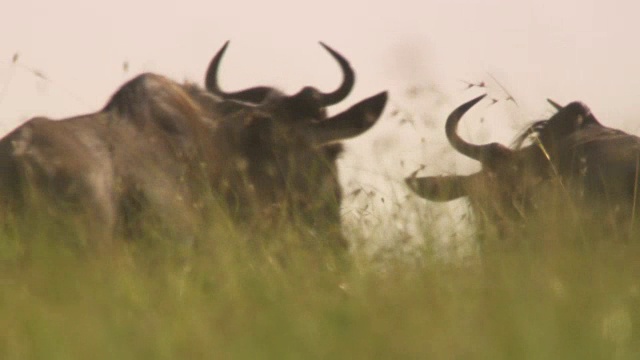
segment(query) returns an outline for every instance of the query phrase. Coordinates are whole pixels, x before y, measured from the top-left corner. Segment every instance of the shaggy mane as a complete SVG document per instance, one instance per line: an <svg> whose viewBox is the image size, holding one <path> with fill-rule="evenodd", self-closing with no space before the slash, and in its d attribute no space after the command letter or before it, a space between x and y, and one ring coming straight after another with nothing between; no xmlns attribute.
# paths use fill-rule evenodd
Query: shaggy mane
<svg viewBox="0 0 640 360"><path fill-rule="evenodd" d="M531 123L515 137L510 146L515 149L521 149L526 141L532 139L539 137L545 130L550 120L547 119L535 121Z"/></svg>

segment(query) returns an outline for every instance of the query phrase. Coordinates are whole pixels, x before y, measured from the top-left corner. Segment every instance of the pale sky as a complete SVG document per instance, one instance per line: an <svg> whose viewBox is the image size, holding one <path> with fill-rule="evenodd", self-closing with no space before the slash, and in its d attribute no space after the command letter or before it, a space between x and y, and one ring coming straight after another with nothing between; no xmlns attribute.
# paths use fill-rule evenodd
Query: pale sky
<svg viewBox="0 0 640 360"><path fill-rule="evenodd" d="M8 87L0 96L0 123L4 126L34 115L62 116L98 109L124 80L142 71L156 71L180 80L201 82L206 65L217 49L229 38L232 42L221 71L224 85L233 88L259 83L274 84L292 92L309 83L330 88L339 80L335 65L319 47L317 41L325 41L348 57L359 75L353 100L388 87L392 90L422 82L437 82L453 96L467 97L455 92L461 89L459 79L484 81L490 71L523 103L532 117L543 113L545 97L552 97L562 102L578 99L587 102L600 117L622 122L635 111L635 99L640 92L640 51L638 42L640 3L635 1L549 0L538 1L482 0L363 1L327 0L310 2L298 0L256 1L147 1L115 0L99 2L80 0L37 1L24 0L7 3L0 14L0 86ZM17 51L20 63L43 72L52 82L43 84L20 68L11 76L10 60ZM129 74L121 71L124 60L130 63Z"/></svg>
<svg viewBox="0 0 640 360"><path fill-rule="evenodd" d="M377 168L382 156L387 161L436 164L424 155L449 159L432 167L431 172L454 171L469 162L450 152L444 157L437 154L447 148L443 127L445 116L453 107L478 94L479 90L466 90L463 81L490 81L493 74L516 98L520 106L505 102L483 108L462 125L471 141L509 140L526 122L551 113L545 99L549 97L563 104L576 99L586 102L603 123L640 135L640 119L636 108L640 92L640 20L640 1L548 0L526 1L504 0L426 0L366 1L326 0L309 2L300 0L254 1L152 1L114 0L99 2L84 0L6 0L0 15L0 135L5 133L29 118L38 115L58 118L98 110L124 81L143 71L158 72L179 81L188 80L202 84L205 69L212 56L227 39L232 41L221 67L222 87L231 90L259 84L274 85L292 93L309 84L329 91L341 80L337 66L316 42L324 41L349 59L358 76L353 94L334 112L381 90L391 90L390 109L398 107L409 113L426 112L435 119L433 126L401 127L387 115L373 131L352 143L353 157L371 165L365 174L382 174L400 179L411 170L392 166L384 171ZM410 102L403 101L408 87L436 87L441 96L435 100L427 91ZM371 150L386 144L390 151L371 159ZM505 97L499 86L490 82L489 91L492 96ZM511 118L505 122L494 120L480 121L480 117L504 117L505 113ZM39 79L25 68L40 71L48 80ZM11 59L18 52L18 66L12 66ZM127 72L123 71L123 62L130 64ZM434 101L442 105L430 110ZM420 101L427 104L418 110Z"/></svg>

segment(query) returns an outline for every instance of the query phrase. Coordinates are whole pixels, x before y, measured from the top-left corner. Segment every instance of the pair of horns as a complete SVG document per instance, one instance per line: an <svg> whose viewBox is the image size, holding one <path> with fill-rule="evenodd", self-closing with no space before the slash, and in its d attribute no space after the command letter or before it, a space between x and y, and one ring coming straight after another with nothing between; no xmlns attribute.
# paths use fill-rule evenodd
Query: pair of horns
<svg viewBox="0 0 640 360"><path fill-rule="evenodd" d="M261 102L273 88L260 86L234 92L226 92L221 89L218 83L218 71L221 60L229 44L228 40L217 53L211 61L206 74L205 84L208 91L224 99L255 103ZM335 104L345 99L352 89L355 82L355 75L347 60L337 52L325 44L321 42L319 43L339 64L343 74L343 80L340 86L335 91L327 93L319 92L320 103L323 107Z"/></svg>

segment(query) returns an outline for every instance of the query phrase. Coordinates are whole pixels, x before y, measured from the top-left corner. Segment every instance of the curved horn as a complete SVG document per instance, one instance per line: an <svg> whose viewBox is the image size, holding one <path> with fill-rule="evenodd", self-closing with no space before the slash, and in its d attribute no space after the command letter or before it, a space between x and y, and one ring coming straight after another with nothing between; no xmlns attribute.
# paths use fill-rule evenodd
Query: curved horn
<svg viewBox="0 0 640 360"><path fill-rule="evenodd" d="M207 70L205 80L205 86L208 91L215 95L227 100L235 100L253 103L261 103L272 89L268 87L256 87L229 93L222 90L219 86L217 73L222 58L229 44L227 40L220 50L216 54L211 61Z"/></svg>
<svg viewBox="0 0 640 360"><path fill-rule="evenodd" d="M550 99L547 99L548 102L558 111L560 111L563 107L556 102Z"/></svg>
<svg viewBox="0 0 640 360"><path fill-rule="evenodd" d="M206 73L205 84L207 90L217 95L222 97L226 97L228 95L219 88L217 74L221 58L224 54L229 44L229 41L226 41L222 47L216 54L211 61L208 68Z"/></svg>
<svg viewBox="0 0 640 360"><path fill-rule="evenodd" d="M485 158L485 154L489 149L490 144L486 145L477 145L471 144L463 140L457 133L457 126L462 116L472 107L486 96L486 93L457 107L448 117L445 125L446 135L451 145L459 152L473 159L480 161Z"/></svg>
<svg viewBox="0 0 640 360"><path fill-rule="evenodd" d="M355 82L355 75L353 70L345 58L337 52L325 44L321 42L320 43L340 65L343 75L343 81L339 88L332 92L328 93L321 93L321 99L320 101L323 106L327 106L336 104L345 99L352 89Z"/></svg>

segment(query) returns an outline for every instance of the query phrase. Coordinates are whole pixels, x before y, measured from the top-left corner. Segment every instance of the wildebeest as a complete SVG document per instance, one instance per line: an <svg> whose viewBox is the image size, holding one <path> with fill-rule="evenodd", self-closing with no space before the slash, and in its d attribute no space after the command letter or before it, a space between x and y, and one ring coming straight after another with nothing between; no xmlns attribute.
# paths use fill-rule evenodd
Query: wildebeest
<svg viewBox="0 0 640 360"><path fill-rule="evenodd" d="M332 229L326 241L344 242L339 232L341 191L335 162L343 149L339 141L360 135L374 125L383 111L387 98L386 91L368 98L339 114L329 117L325 108L344 100L354 86L355 74L346 59L328 46L321 44L340 65L344 80L336 90L326 93L312 87L306 87L290 97L271 87L261 86L235 92L225 92L218 85L218 69L228 41L212 59L206 74L205 90L193 84L179 84L160 75L145 73L125 83L111 98L103 109L95 113L55 121L45 118L33 118L0 140L0 197L5 217L19 218L36 208L46 217L62 218L84 227L88 236L106 242L115 237L132 237L148 224L160 225L162 230L190 237L206 221L217 221L206 216L221 205L230 212L233 221L249 223L258 219L268 222L284 217L317 231Z"/></svg>
<svg viewBox="0 0 640 360"><path fill-rule="evenodd" d="M430 176L424 177L411 176L405 180L410 188L420 196L433 201L447 201L467 196L479 221L493 225L495 230L502 233L520 224L549 196L562 197L555 202L568 204L575 209L596 216L599 221L619 224L635 216L638 196L638 164L640 153L640 138L621 131L603 126L594 116L586 105L580 102L573 102L563 107L549 100L557 111L551 118L533 123L516 141L512 148L496 143L477 145L466 142L457 134L457 126L462 116L485 96L480 96L456 108L448 117L445 128L448 141L459 153L481 162L482 168L479 172L469 175ZM532 140L529 145L523 146L526 139Z"/></svg>

